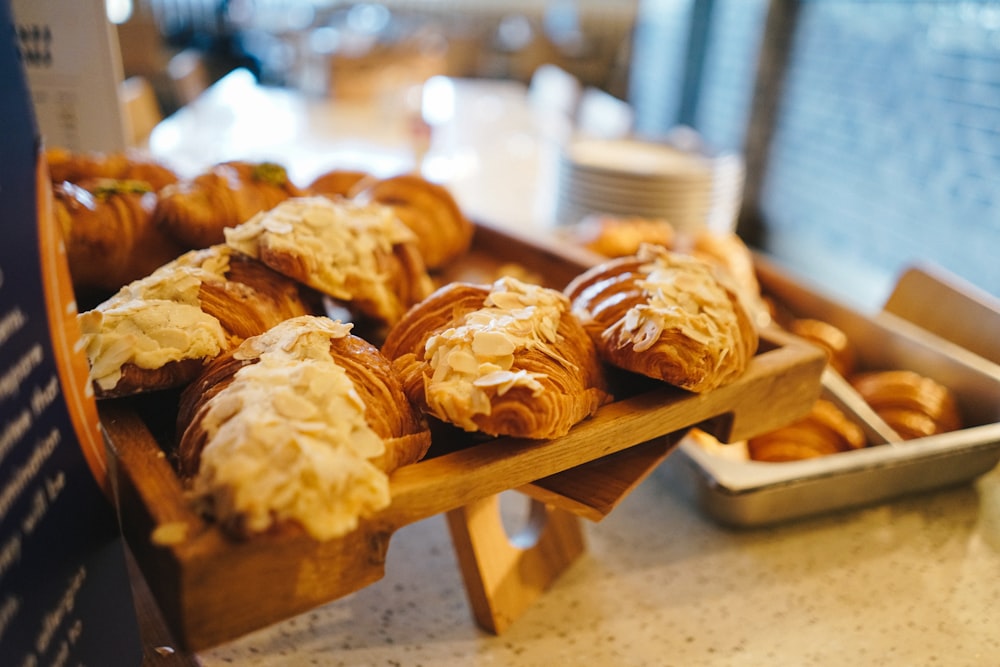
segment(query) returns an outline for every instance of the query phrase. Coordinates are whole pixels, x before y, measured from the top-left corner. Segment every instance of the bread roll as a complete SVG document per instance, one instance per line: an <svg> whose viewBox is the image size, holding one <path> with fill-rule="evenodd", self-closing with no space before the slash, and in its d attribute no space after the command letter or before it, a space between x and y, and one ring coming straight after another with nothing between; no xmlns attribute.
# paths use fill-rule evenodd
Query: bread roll
<svg viewBox="0 0 1000 667"><path fill-rule="evenodd" d="M581 274L567 285L564 292L571 300L574 313L580 318L604 359L615 366L661 380L693 392L708 391L733 381L745 371L758 346L758 332L736 293L705 261L652 245L644 245L637 255L610 260Z"/></svg>
<svg viewBox="0 0 1000 667"><path fill-rule="evenodd" d="M421 458L431 444L426 423L407 401L391 363L372 345L349 333L351 326L322 317L297 317L284 322L217 359L183 394L178 419L178 465L195 503L235 536L246 537L285 523L296 523L317 540L332 539L356 529L359 519L389 505L390 499L388 472Z"/></svg>
<svg viewBox="0 0 1000 667"><path fill-rule="evenodd" d="M115 397L181 386L192 380L204 365L245 338L262 332L285 319L313 312L317 305L299 284L222 245L186 253L143 278L129 283L95 308L79 315L82 337L90 364L90 377L98 398Z"/></svg>
<svg viewBox="0 0 1000 667"><path fill-rule="evenodd" d="M471 432L541 439L565 435L573 425L590 416L610 398L593 342L570 312L568 301L557 291L527 284L506 276L490 286L451 282L411 309L389 333L382 348L401 374L406 393L413 403L436 418Z"/></svg>
<svg viewBox="0 0 1000 667"><path fill-rule="evenodd" d="M344 303L354 313L388 324L396 323L408 307L427 297L433 286L415 244L413 233L398 220L389 207L315 196L290 199L236 227L226 230L226 241L232 248L258 259L275 270Z"/></svg>
<svg viewBox="0 0 1000 667"><path fill-rule="evenodd" d="M224 229L238 225L260 212L269 210L289 197L298 196L301 192L289 179L285 168L273 163L256 163L234 161L220 164L190 180L182 181L164 188L159 194L154 216L155 223L188 248L196 249L224 242Z"/></svg>

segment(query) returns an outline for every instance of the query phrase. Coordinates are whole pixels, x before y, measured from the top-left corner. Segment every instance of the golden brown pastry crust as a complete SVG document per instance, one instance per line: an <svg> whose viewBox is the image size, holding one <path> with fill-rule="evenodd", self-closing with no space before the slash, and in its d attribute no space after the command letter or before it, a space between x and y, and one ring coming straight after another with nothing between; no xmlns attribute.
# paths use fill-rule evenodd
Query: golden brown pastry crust
<svg viewBox="0 0 1000 667"><path fill-rule="evenodd" d="M744 372L756 351L759 339L755 326L735 291L721 280L704 261L656 246L643 246L638 255L610 260L579 275L564 290L603 358L615 366L661 380L693 392L708 391L733 381ZM651 276L667 280L662 286L657 286Z"/></svg>
<svg viewBox="0 0 1000 667"><path fill-rule="evenodd" d="M366 422L378 436L386 441L386 451L373 461L378 468L388 473L423 457L430 445L430 432L424 419L406 397L399 377L391 362L372 344L354 335L330 341L330 356L346 371L367 409L365 415ZM236 373L243 367L258 362L260 357L241 359L235 357L232 348L203 368L196 379L182 392L177 419L178 446L176 452L177 466L182 477L189 478L197 473L200 455L207 437L199 419L211 399L231 384Z"/></svg>
<svg viewBox="0 0 1000 667"><path fill-rule="evenodd" d="M908 370L866 371L850 377L851 384L879 416L905 440L914 439L956 430L962 428L962 421L953 392L933 379Z"/></svg>
<svg viewBox="0 0 1000 667"><path fill-rule="evenodd" d="M76 184L64 182L53 185L54 213L62 233L73 285L77 289L112 292L129 282L141 278L182 253L185 249L152 223L152 214L156 201L156 195L145 182L104 179L88 179Z"/></svg>
<svg viewBox="0 0 1000 667"><path fill-rule="evenodd" d="M92 369L94 389L98 398L112 398L182 386L193 380L208 362L246 338L258 334L287 319L316 312L319 307L318 297L308 289L252 259L220 245L201 250L190 251L173 260L145 278L132 282L95 308L80 315ZM122 355L128 360L120 364L120 377L111 387L101 380L105 356L110 350L129 345L130 340L143 340L142 347L169 346L174 342L161 331L136 332L110 328L120 312L125 312L124 319L139 318L156 308L167 310L182 304L201 313L216 330L214 334L204 333L217 341L208 348L193 348L186 352L179 347L173 352L163 352L161 362L141 361L130 355ZM162 282L194 283L195 289L193 303L185 305L178 288L166 300L175 299L175 303L165 303L162 294L152 295L141 286L154 278ZM225 266L220 272L206 267L213 265ZM174 324L168 320L163 323L164 329Z"/></svg>
<svg viewBox="0 0 1000 667"><path fill-rule="evenodd" d="M791 321L788 326L790 332L822 348L827 355L829 366L845 378L853 373L856 366L856 352L847 335L840 329L829 323L819 320L808 318L799 318Z"/></svg>
<svg viewBox="0 0 1000 667"><path fill-rule="evenodd" d="M369 179L356 185L352 196L362 202L376 202L393 207L401 221L413 231L417 238L417 244L426 266L432 270L442 268L469 249L474 232L474 225L466 218L451 193L444 187L414 174L405 174L383 179Z"/></svg>
<svg viewBox="0 0 1000 667"><path fill-rule="evenodd" d="M292 198L226 232L228 245L255 258L276 271L342 302L355 314L387 324L394 324L409 307L427 296L432 289L432 283L410 231L392 216L390 208L375 204L366 205L346 200L333 200L322 197Z"/></svg>
<svg viewBox="0 0 1000 667"><path fill-rule="evenodd" d="M367 172L342 169L335 169L323 173L316 177L305 189L306 193L318 195L349 198L353 196L359 184L364 185L366 181L372 178Z"/></svg>
<svg viewBox="0 0 1000 667"><path fill-rule="evenodd" d="M134 151L127 151L106 153L98 152L75 152L62 148L54 147L46 150L45 154L51 180L55 183L67 182L76 183L91 179L104 179L142 181L148 183L153 191L158 191L167 185L178 181L178 176L171 168Z"/></svg>
<svg viewBox="0 0 1000 667"><path fill-rule="evenodd" d="M259 212L269 210L282 201L302 193L290 180L284 168L273 163L256 163L233 161L219 164L190 180L184 180L163 189L159 194L154 214L154 222L188 248L197 249L224 242L224 229L238 225Z"/></svg>
<svg viewBox="0 0 1000 667"><path fill-rule="evenodd" d="M609 258L635 255L642 244L654 244L673 249L677 236L675 228L668 221L635 216L594 215L584 219L574 231L575 237L588 249Z"/></svg>
<svg viewBox="0 0 1000 667"><path fill-rule="evenodd" d="M819 399L806 417L793 423L749 440L747 444L750 458L757 461L780 462L807 459L865 447L866 439L862 429L830 401Z"/></svg>
<svg viewBox="0 0 1000 667"><path fill-rule="evenodd" d="M467 321L466 316L482 310L490 294L500 285L516 283L514 279L502 278L493 286L457 282L447 284L408 312L398 324L391 329L381 350L393 361L402 378L405 393L416 406L442 420L488 434L543 439L565 435L573 425L594 414L598 407L610 399L602 368L592 342L565 303L557 324L556 339L551 345L531 345L513 350L511 371L531 374L539 383L535 388L519 384L507 387L482 386L489 406L482 412L469 411L457 420L431 406L428 393L435 376L434 359L427 357L428 343L432 338L462 327Z"/></svg>

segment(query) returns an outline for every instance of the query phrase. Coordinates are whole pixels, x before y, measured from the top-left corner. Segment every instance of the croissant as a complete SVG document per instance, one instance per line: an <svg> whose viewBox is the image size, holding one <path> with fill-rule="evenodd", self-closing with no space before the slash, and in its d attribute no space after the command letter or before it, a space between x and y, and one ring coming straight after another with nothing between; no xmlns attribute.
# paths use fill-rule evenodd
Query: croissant
<svg viewBox="0 0 1000 667"><path fill-rule="evenodd" d="M176 239L193 250L224 242L224 228L238 225L259 212L269 210L287 198L300 195L300 190L290 181L284 167L270 162L254 163L234 161L220 164L190 180L181 181L165 188L160 192L153 220Z"/></svg>
<svg viewBox="0 0 1000 667"><path fill-rule="evenodd" d="M563 436L573 425L595 413L598 407L610 399L602 369L592 342L569 309L568 301L557 291L503 277L490 286L456 282L445 285L408 312L388 334L381 351L393 361L402 378L404 389L412 402L427 413L467 431L539 439Z"/></svg>
<svg viewBox="0 0 1000 667"><path fill-rule="evenodd" d="M384 179L370 179L357 185L352 196L361 202L375 202L391 206L402 222L415 233L419 250L427 267L432 270L440 269L469 249L474 233L474 225L464 215L450 192L444 187L413 174L406 174Z"/></svg>
<svg viewBox="0 0 1000 667"><path fill-rule="evenodd" d="M350 198L354 193L357 186L364 183L372 177L366 172L351 170L334 169L323 173L316 177L305 189L307 194Z"/></svg>
<svg viewBox="0 0 1000 667"><path fill-rule="evenodd" d="M51 181L55 183L67 182L76 183L91 179L104 179L138 181L146 182L153 191L158 191L167 185L177 182L179 177L172 169L146 156L134 151L127 151L107 153L97 152L75 152L62 148L48 148L45 153L46 161Z"/></svg>
<svg viewBox="0 0 1000 667"><path fill-rule="evenodd" d="M744 372L756 350L759 341L756 328L735 292L714 273L711 266L700 259L670 251L660 246L644 245L636 256L617 258L591 268L573 279L564 290L603 358L615 366L667 382L693 392L704 392L731 382Z"/></svg>
<svg viewBox="0 0 1000 667"><path fill-rule="evenodd" d="M206 249L188 252L141 279L131 282L93 309L79 314L83 342L90 365L90 378L98 398L109 398L180 386L193 380L205 364L247 337L255 335L286 319L317 311L317 299L297 283L220 244Z"/></svg>
<svg viewBox="0 0 1000 667"><path fill-rule="evenodd" d="M255 258L279 272L347 304L347 307L364 316L388 324L395 323L409 307L427 296L433 286L414 241L413 233L392 214L391 208L376 204L363 205L349 200L334 200L319 196L290 199L234 228L226 229L226 241L230 246Z"/></svg>
<svg viewBox="0 0 1000 667"><path fill-rule="evenodd" d="M53 186L54 214L61 230L73 285L78 290L93 290L106 293L115 291L123 285L146 275L182 253L184 249L152 224L152 212L157 197L147 182L103 179L88 179L76 184L62 182Z"/></svg>
<svg viewBox="0 0 1000 667"><path fill-rule="evenodd" d="M757 461L780 462L812 458L865 447L866 439L863 430L830 401L819 398L806 417L786 426L750 439L747 443L750 458Z"/></svg>
<svg viewBox="0 0 1000 667"><path fill-rule="evenodd" d="M851 384L879 416L905 440L918 438L961 429L962 421L953 392L933 379L908 370L892 370L888 371L871 371L855 375L850 378Z"/></svg>
<svg viewBox="0 0 1000 667"><path fill-rule="evenodd" d="M845 378L853 373L856 365L856 352L853 345L843 330L825 321L808 318L798 318L793 320L788 324L788 328L791 333L818 346L826 353L830 367Z"/></svg>
<svg viewBox="0 0 1000 667"><path fill-rule="evenodd" d="M358 519L390 504L388 472L422 458L430 445L430 433L422 416L408 402L392 365L373 345L350 333L351 325L321 317L291 318L218 358L182 394L178 420L177 464L196 504L235 536L245 537L287 522L298 523L318 541L346 534L357 526Z"/></svg>

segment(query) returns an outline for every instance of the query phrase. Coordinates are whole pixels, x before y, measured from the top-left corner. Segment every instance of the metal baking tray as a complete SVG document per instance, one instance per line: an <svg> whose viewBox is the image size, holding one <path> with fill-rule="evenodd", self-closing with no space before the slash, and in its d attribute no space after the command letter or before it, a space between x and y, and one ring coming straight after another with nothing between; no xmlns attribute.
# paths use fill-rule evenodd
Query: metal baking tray
<svg viewBox="0 0 1000 667"><path fill-rule="evenodd" d="M763 290L789 308L796 316L820 318L844 330L857 349L859 369L909 369L937 380L955 392L965 426L962 430L903 442L892 442L808 460L780 463L759 462L746 459L738 443L706 447L690 435L680 442L678 456L697 506L716 522L735 527L755 527L889 501L898 497L966 483L994 468L1000 460L1000 373L996 364L900 317L885 312L869 317L810 289L759 256L758 272ZM825 391L836 396L838 385L832 372L824 380ZM872 426L863 412L855 415L871 438ZM957 318L952 326L963 326L963 319Z"/></svg>

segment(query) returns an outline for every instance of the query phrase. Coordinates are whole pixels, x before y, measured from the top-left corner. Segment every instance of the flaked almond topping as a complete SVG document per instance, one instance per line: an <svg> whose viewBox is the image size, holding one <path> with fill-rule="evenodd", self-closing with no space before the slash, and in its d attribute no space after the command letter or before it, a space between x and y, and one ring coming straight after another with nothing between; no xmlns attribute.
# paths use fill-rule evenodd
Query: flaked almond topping
<svg viewBox="0 0 1000 667"><path fill-rule="evenodd" d="M474 421L474 416L491 414L490 391L497 395L503 395L515 386L525 387L536 393L542 390L538 375L514 367L517 350L528 348L542 349L552 356L561 358L553 346L556 341L559 321L568 308L568 300L558 291L524 283L509 277L503 277L494 284L482 307L465 315L460 324L430 337L425 345L425 356L432 370L431 377L425 381L425 392L430 410L439 417L471 431L478 429Z"/></svg>
<svg viewBox="0 0 1000 667"><path fill-rule="evenodd" d="M316 539L323 540L346 534L355 528L360 517L387 506L389 499L388 477L370 461L384 453L385 444L364 419L366 408L346 371L329 354L331 339L346 336L351 326L316 317L304 316L286 321L259 337L249 339L238 349L243 358L258 360L238 370L231 384L207 402L202 425L208 437L192 492L196 501L223 523L234 523L254 532L265 530L276 521L295 521Z"/></svg>

